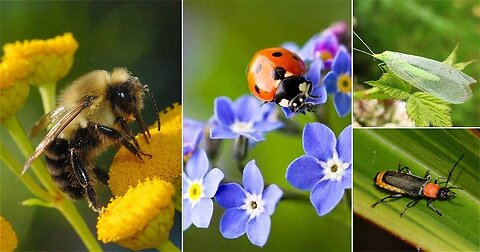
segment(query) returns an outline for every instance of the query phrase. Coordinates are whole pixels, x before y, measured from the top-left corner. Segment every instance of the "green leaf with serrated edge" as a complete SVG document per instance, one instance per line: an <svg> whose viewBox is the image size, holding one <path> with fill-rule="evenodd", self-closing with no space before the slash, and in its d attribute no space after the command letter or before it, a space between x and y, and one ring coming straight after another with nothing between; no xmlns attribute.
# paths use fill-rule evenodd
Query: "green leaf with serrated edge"
<svg viewBox="0 0 480 252"><path fill-rule="evenodd" d="M370 85L378 88L384 93L396 99L403 100L407 99L411 95L409 94L411 86L400 78L398 77L390 71L387 71L387 73L383 74L379 80L375 81L367 81L366 83Z"/></svg>
<svg viewBox="0 0 480 252"><path fill-rule="evenodd" d="M457 55L457 50L459 46L459 43L458 43L451 53L443 62L444 63L445 63L452 66L455 64Z"/></svg>
<svg viewBox="0 0 480 252"><path fill-rule="evenodd" d="M33 198L31 199L25 200L20 203L24 206L39 206L51 208L54 207L53 203L44 201L37 198Z"/></svg>
<svg viewBox="0 0 480 252"><path fill-rule="evenodd" d="M472 60L467 62L462 62L454 64L453 67L456 69L461 71L462 70L467 66L472 63L478 61L476 60Z"/></svg>
<svg viewBox="0 0 480 252"><path fill-rule="evenodd" d="M448 103L425 92L415 92L408 98L407 103L407 113L410 119L411 119L415 122L416 126L425 127L430 126L447 127L451 127L452 125L450 112L451 110Z"/></svg>
<svg viewBox="0 0 480 252"><path fill-rule="evenodd" d="M480 251L480 218L479 200L480 188L480 174L478 169L480 162L479 138L465 129L412 129L408 130L394 129L354 129L354 167L353 171L354 181L354 213L399 238L425 251ZM372 204L392 193L376 186L372 180L378 172L386 170L397 170L399 163L410 168L413 174L423 177L426 171L430 170L432 181L441 177L447 177L450 170L461 155L465 155L458 165L448 185L460 187L464 190L451 190L456 192L455 198L443 201L438 200L431 203L435 208L442 212L444 216L440 216L428 207L424 199L408 210L404 216L400 218L400 214L412 199L406 197L379 204L372 209ZM357 232L362 230L353 230Z"/></svg>

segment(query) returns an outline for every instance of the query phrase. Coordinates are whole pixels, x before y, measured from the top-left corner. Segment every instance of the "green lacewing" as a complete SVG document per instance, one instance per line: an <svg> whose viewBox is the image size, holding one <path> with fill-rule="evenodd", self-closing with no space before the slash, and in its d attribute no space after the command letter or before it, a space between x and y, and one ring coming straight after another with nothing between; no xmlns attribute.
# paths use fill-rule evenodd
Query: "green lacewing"
<svg viewBox="0 0 480 252"><path fill-rule="evenodd" d="M371 53L354 48L354 50L364 53L384 62L390 70L394 74L408 83L421 90L429 93L436 97L453 104L460 104L465 102L470 99L472 95L472 91L469 85L476 82L476 80L462 72L445 63L423 57L396 52L388 51L378 54L374 53L362 39L354 32L355 35L365 46Z"/></svg>

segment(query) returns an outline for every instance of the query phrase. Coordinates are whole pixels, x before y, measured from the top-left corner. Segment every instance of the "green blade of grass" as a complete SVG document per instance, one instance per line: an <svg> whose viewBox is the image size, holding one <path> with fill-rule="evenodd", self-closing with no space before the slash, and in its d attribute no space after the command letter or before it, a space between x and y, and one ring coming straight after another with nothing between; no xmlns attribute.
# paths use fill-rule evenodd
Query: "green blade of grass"
<svg viewBox="0 0 480 252"><path fill-rule="evenodd" d="M450 130L432 129L418 130L354 129L354 213L359 215L403 240L423 250L438 251L480 251L480 219L479 196L480 143L479 138L467 130L454 129ZM431 172L432 180L441 177L447 177L450 170L458 159L463 154L465 155L456 168L449 184L461 187L463 190L451 189L456 192L456 197L450 200L444 201L437 200L432 203L435 208L442 212L444 216L440 216L426 205L426 200L422 200L414 207L410 208L402 218L400 214L412 199L405 197L385 203L378 204L375 208L371 208L372 204L391 193L375 186L373 180L377 172L398 169L398 164L409 167L413 174L423 177L427 169Z"/></svg>

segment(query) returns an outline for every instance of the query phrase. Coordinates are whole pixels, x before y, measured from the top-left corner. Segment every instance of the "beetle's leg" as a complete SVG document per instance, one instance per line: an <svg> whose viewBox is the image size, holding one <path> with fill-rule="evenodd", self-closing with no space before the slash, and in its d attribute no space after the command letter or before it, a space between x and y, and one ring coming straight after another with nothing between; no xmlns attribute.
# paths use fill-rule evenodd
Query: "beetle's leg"
<svg viewBox="0 0 480 252"><path fill-rule="evenodd" d="M401 164L399 164L398 167L398 171L401 172L404 170L406 170L407 174L412 175L411 171L408 166L401 167Z"/></svg>
<svg viewBox="0 0 480 252"><path fill-rule="evenodd" d="M93 170L93 172L96 178L102 183L106 185L108 185L109 175L104 171L97 167L94 167Z"/></svg>
<svg viewBox="0 0 480 252"><path fill-rule="evenodd" d="M424 176L424 178L428 179L429 181L431 179L430 172L431 171L427 170ZM435 179L435 183L436 185L436 181Z"/></svg>
<svg viewBox="0 0 480 252"><path fill-rule="evenodd" d="M415 206L415 205L423 198L419 197L417 198L416 198L409 202L404 210L400 215L402 217L404 215L408 208Z"/></svg>
<svg viewBox="0 0 480 252"><path fill-rule="evenodd" d="M440 211L433 207L434 206L430 203L434 201L434 199L431 199L427 201L427 205L438 214L441 216L443 215Z"/></svg>
<svg viewBox="0 0 480 252"><path fill-rule="evenodd" d="M391 195L390 195L378 201L371 206L372 208L376 206L378 204L385 201L385 200L390 199L395 199L405 196L401 194L393 194Z"/></svg>

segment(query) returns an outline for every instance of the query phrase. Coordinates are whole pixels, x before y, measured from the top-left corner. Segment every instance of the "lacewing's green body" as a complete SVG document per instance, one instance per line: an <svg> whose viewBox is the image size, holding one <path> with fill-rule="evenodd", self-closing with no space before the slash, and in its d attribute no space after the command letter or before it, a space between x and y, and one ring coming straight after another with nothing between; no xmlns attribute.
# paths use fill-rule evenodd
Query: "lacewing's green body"
<svg viewBox="0 0 480 252"><path fill-rule="evenodd" d="M430 59L396 52L386 51L380 54L373 54L373 57L385 62L389 69L400 78L421 90L429 93L443 100L453 104L458 104L463 103L470 99L473 94L469 85L476 82L473 78L447 64Z"/></svg>

